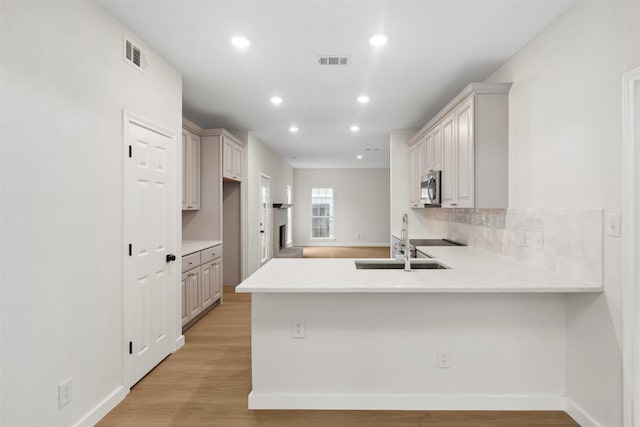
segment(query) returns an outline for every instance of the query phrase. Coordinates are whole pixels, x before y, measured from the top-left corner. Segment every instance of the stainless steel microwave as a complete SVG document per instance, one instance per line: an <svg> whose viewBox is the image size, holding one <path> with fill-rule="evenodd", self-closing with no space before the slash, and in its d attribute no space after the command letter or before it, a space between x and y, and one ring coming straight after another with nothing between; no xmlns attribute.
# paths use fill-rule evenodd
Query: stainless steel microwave
<svg viewBox="0 0 640 427"><path fill-rule="evenodd" d="M441 171L430 171L420 178L420 203L424 204L427 207L439 207L441 204Z"/></svg>

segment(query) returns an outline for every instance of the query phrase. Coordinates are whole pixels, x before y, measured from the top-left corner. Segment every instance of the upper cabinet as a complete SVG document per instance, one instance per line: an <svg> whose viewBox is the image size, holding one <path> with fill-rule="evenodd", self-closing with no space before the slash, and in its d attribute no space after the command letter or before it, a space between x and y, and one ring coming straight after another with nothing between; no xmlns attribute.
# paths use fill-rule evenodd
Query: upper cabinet
<svg viewBox="0 0 640 427"><path fill-rule="evenodd" d="M182 210L198 210L200 209L201 155L201 142L199 136L183 127L182 134Z"/></svg>
<svg viewBox="0 0 640 427"><path fill-rule="evenodd" d="M226 135L222 135L223 143L223 178L238 181L242 181L242 172L243 150L242 145L233 138Z"/></svg>
<svg viewBox="0 0 640 427"><path fill-rule="evenodd" d="M411 157L412 181L411 202L414 207L415 194L419 192L419 177L427 170L441 170L441 181L442 207L455 208L508 208L508 93L512 83L472 83L462 91L409 141ZM418 150L421 145L426 146L422 153ZM424 165L424 171L420 168L420 164Z"/></svg>

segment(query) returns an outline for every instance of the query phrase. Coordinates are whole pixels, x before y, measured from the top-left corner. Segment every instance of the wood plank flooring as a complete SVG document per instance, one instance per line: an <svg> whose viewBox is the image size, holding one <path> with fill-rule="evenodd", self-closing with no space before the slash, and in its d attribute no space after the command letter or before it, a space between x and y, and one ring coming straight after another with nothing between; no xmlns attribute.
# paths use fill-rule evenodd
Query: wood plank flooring
<svg viewBox="0 0 640 427"><path fill-rule="evenodd" d="M303 254L304 258L390 258L390 247L303 247Z"/></svg>
<svg viewBox="0 0 640 427"><path fill-rule="evenodd" d="M186 343L184 347L167 358L135 386L127 397L99 423L99 427L190 426L281 426L285 427L324 426L338 427L345 426L363 427L402 426L479 427L506 427L579 426L563 411L298 411L247 411L247 397L251 389L250 318L250 294L235 294L232 287L224 287L224 304L216 308L186 332ZM344 255L345 251L336 250L337 255ZM351 252L350 257L364 257Z"/></svg>

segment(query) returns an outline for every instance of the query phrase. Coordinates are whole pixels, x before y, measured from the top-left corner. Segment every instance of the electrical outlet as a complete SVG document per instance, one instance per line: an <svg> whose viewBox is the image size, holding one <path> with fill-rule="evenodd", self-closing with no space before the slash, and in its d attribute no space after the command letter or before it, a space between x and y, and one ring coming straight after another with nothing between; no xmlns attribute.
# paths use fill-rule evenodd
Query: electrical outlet
<svg viewBox="0 0 640 427"><path fill-rule="evenodd" d="M442 347L444 348L438 348L437 353L437 364L438 368L450 368L451 366L451 356L450 349L448 348Z"/></svg>
<svg viewBox="0 0 640 427"><path fill-rule="evenodd" d="M59 408L61 408L67 404L72 400L72 378L70 378L59 384Z"/></svg>
<svg viewBox="0 0 640 427"><path fill-rule="evenodd" d="M542 250L544 246L543 239L543 232L536 232L534 235L534 245L535 249L540 250Z"/></svg>
<svg viewBox="0 0 640 427"><path fill-rule="evenodd" d="M607 232L608 236L615 237L620 237L621 221L621 214L608 214L607 217Z"/></svg>
<svg viewBox="0 0 640 427"><path fill-rule="evenodd" d="M292 337L295 338L304 338L305 336L305 319L303 318L295 318L292 322Z"/></svg>
<svg viewBox="0 0 640 427"><path fill-rule="evenodd" d="M522 230L518 232L518 240L519 246L524 247L525 247L527 242L526 235L527 233L523 230Z"/></svg>

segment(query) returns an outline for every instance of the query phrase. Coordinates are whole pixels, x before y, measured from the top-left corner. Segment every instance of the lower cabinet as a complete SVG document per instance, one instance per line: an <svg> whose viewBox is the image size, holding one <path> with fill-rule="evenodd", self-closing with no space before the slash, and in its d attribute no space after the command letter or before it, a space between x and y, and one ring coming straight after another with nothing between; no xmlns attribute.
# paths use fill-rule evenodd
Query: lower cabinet
<svg viewBox="0 0 640 427"><path fill-rule="evenodd" d="M183 267L182 280L182 315L181 315L183 330L194 323L216 303L222 299L222 271L221 267L222 259L222 251L221 244L183 257L182 262Z"/></svg>

